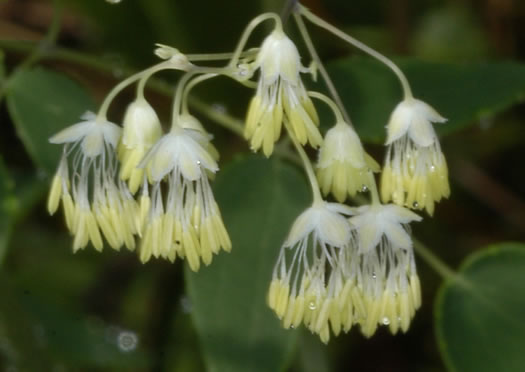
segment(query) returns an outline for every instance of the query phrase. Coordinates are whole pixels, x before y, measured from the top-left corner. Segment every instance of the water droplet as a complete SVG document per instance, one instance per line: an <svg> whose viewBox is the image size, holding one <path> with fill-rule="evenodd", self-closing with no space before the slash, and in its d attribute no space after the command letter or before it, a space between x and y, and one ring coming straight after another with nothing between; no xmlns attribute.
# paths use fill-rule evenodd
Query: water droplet
<svg viewBox="0 0 525 372"><path fill-rule="evenodd" d="M106 0L107 3L112 4L117 4L121 2L123 0Z"/></svg>
<svg viewBox="0 0 525 372"><path fill-rule="evenodd" d="M199 159L197 162L197 165L201 165L201 161Z"/></svg>
<svg viewBox="0 0 525 372"><path fill-rule="evenodd" d="M413 201L413 208L419 208L419 204L416 200L414 203Z"/></svg>
<svg viewBox="0 0 525 372"><path fill-rule="evenodd" d="M361 192L367 192L368 191L368 187L366 185L362 185Z"/></svg>
<svg viewBox="0 0 525 372"><path fill-rule="evenodd" d="M138 343L138 337L134 332L128 331L123 331L119 333L117 340L118 346L120 350L124 352L128 352L132 351L137 347Z"/></svg>
<svg viewBox="0 0 525 372"><path fill-rule="evenodd" d="M430 171L433 172L435 171L436 167L433 165L430 166Z"/></svg>
<svg viewBox="0 0 525 372"><path fill-rule="evenodd" d="M316 309L316 305L312 300L310 303L309 301L309 306L308 306L310 310L314 310Z"/></svg>
<svg viewBox="0 0 525 372"><path fill-rule="evenodd" d="M399 315L397 318L398 321L401 321L401 317Z"/></svg>
<svg viewBox="0 0 525 372"><path fill-rule="evenodd" d="M291 325L290 326L291 329L295 329L295 327L293 324Z"/></svg>
<svg viewBox="0 0 525 372"><path fill-rule="evenodd" d="M390 319L387 317L383 317L382 322L384 325L389 325L390 323Z"/></svg>
<svg viewBox="0 0 525 372"><path fill-rule="evenodd" d="M219 113L223 114L227 112L226 106L223 104L219 103L215 103L211 105L213 109L214 110Z"/></svg>
<svg viewBox="0 0 525 372"><path fill-rule="evenodd" d="M372 273L372 278L375 279L377 278L377 276L375 272Z"/></svg>
<svg viewBox="0 0 525 372"><path fill-rule="evenodd" d="M190 299L186 296L182 296L182 297L180 300L180 304L182 308L182 311L187 314L190 313L191 313L193 306Z"/></svg>

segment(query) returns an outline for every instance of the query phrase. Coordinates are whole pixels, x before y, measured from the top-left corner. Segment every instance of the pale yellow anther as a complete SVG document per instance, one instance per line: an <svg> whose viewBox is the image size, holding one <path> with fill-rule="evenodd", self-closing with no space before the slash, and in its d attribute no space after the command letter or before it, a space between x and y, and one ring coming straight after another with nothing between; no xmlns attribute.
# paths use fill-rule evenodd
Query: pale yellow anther
<svg viewBox="0 0 525 372"><path fill-rule="evenodd" d="M49 214L52 215L55 213L58 208L60 200L62 193L62 178L56 174L53 178L48 198L47 207Z"/></svg>
<svg viewBox="0 0 525 372"><path fill-rule="evenodd" d="M200 248L195 244L195 240L192 236L190 229L191 228L185 229L182 233L182 242L184 253L189 265L190 269L195 272L199 270L200 266L199 252Z"/></svg>
<svg viewBox="0 0 525 372"><path fill-rule="evenodd" d="M66 224L69 230L73 232L73 229L76 224L75 219L76 213L74 204L70 194L66 193L62 195L62 201L64 208L64 212L65 216Z"/></svg>
<svg viewBox="0 0 525 372"><path fill-rule="evenodd" d="M290 288L288 284L283 284L280 288L279 292L278 299L275 310L277 315L281 320L285 314L288 304Z"/></svg>

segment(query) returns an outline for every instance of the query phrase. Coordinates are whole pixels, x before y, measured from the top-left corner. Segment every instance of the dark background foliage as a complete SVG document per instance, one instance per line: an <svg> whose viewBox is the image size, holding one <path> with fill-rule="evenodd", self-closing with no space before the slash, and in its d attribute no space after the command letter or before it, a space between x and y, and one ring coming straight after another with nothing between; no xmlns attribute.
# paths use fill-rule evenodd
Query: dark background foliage
<svg viewBox="0 0 525 372"><path fill-rule="evenodd" d="M194 110L214 136L221 155L221 170L214 188L234 244L232 253L218 255L211 266L194 275L185 271L185 262L154 261L142 266L134 253L105 249L101 255L89 247L73 256L61 214L50 218L45 211L45 196L58 151L45 140L52 133L74 122L83 111L94 108L120 79L157 61L152 52L154 43L171 44L186 53L231 52L247 22L262 11L282 11L282 0L238 1L123 0L117 5L101 0L0 0L0 243L0 369L7 371L220 371L441 371L454 368L459 371L525 370L524 360L516 357L525 346L524 303L523 245L492 247L487 253L464 267L464 276L484 289L481 302L472 302L468 291L449 278L434 306L443 278L421 258L417 261L423 289L423 304L407 334L393 336L382 329L368 341L356 330L331 340L327 347L303 330L284 331L263 302L278 248L293 218L308 204L307 184L299 168L281 159L266 160L249 155L247 144L210 119L210 112L243 120L250 91L223 78L196 88ZM525 2L518 0L375 0L365 1L305 0L304 5L325 19L395 59L406 72L417 93L450 119L439 131L450 168L452 197L438 205L435 215L412 227L415 235L452 268L456 269L469 255L497 242L525 240L524 166L525 108L522 103L525 92ZM379 161L383 156L384 125L401 92L387 70L315 26L308 26L368 149ZM169 117L170 91L178 75L162 73L146 93L165 122ZM120 96L109 114L118 123L132 95L131 89ZM53 45L45 41L58 5L62 8L61 25ZM254 37L253 47L263 38L264 26ZM286 29L299 41L292 21ZM482 310L487 302L498 311ZM310 63L301 41L304 63ZM496 356L482 354L489 349ZM468 343L477 347L462 349Z"/></svg>

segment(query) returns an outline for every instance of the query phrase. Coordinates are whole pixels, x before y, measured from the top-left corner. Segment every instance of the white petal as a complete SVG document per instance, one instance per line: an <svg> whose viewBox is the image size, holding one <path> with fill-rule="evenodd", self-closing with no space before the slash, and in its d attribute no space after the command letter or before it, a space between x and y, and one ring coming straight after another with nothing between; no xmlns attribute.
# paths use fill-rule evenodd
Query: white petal
<svg viewBox="0 0 525 372"><path fill-rule="evenodd" d="M409 234L405 230L400 224L393 223L389 223L385 225L384 232L395 248L401 248L407 250L412 247L412 241Z"/></svg>
<svg viewBox="0 0 525 372"><path fill-rule="evenodd" d="M443 123L447 121L447 119L446 119L439 114L435 109L426 103L420 100L415 99L415 109L418 113L420 115L424 117L429 121L433 123Z"/></svg>
<svg viewBox="0 0 525 372"><path fill-rule="evenodd" d="M301 240L306 237L309 233L313 231L316 225L318 219L318 215L316 211L311 208L309 208L300 214L294 222L286 240L283 246L289 247L294 245Z"/></svg>
<svg viewBox="0 0 525 372"><path fill-rule="evenodd" d="M407 133L409 127L413 119L414 113L414 104L410 101L403 101L398 104L392 113L387 126L387 140L385 144L388 145L400 138Z"/></svg>
<svg viewBox="0 0 525 372"><path fill-rule="evenodd" d="M335 247L343 247L347 245L351 236L351 227L348 221L342 216L327 209L319 210L319 216L318 225L316 229L321 240Z"/></svg>
<svg viewBox="0 0 525 372"><path fill-rule="evenodd" d="M52 136L49 140L50 143L56 144L76 142L83 138L85 136L92 131L93 125L96 124L92 121L84 121L86 122L81 122L68 127L62 130L56 134Z"/></svg>
<svg viewBox="0 0 525 372"><path fill-rule="evenodd" d="M112 122L106 121L107 122L97 123L97 125L101 125L103 127L101 127L105 142L109 144L115 149L120 139L122 132L122 128Z"/></svg>

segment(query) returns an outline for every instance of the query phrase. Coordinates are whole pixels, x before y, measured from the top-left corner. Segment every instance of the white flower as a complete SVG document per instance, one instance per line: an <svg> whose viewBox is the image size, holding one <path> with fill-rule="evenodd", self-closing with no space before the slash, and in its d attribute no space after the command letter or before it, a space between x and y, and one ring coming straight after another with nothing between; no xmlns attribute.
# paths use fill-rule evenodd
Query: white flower
<svg viewBox="0 0 525 372"><path fill-rule="evenodd" d="M400 328L404 332L408 329L410 322L421 303L420 287L415 265L412 243L409 233L408 224L414 221L420 221L421 217L406 209L393 204L387 205L369 205L358 208L356 215L350 218L350 222L355 226L358 238L358 244L356 285L359 290L353 300L356 305L357 322L361 324L361 332L369 338L375 331L378 325L388 325L392 333L396 333Z"/></svg>
<svg viewBox="0 0 525 372"><path fill-rule="evenodd" d="M260 68L260 76L256 94L251 100L246 120L245 137L250 140L252 149L256 151L262 147L265 155L270 156L273 151L274 143L279 139L284 115L288 117L293 134L302 145L309 143L314 147L318 147L322 143L322 138L317 128L319 120L313 104L306 91L299 75L303 70L300 61L300 57L297 49L293 42L286 36L282 30L274 30L264 41L254 63L253 69Z"/></svg>
<svg viewBox="0 0 525 372"><path fill-rule="evenodd" d="M322 191L326 195L331 191L337 200L342 203L348 195L353 196L359 191L367 191L370 187L371 179L369 175L370 171L379 171L379 165L364 150L359 138L353 129L347 124L343 122L339 122L326 133L323 143L319 151L319 157L317 165L317 175Z"/></svg>
<svg viewBox="0 0 525 372"><path fill-rule="evenodd" d="M172 261L178 256L187 259L190 267L194 271L199 270L201 258L206 265L211 263L213 253L218 253L221 248L228 252L231 248L231 242L224 226L218 206L214 199L208 179L208 173L215 173L218 169L217 163L206 150L210 138L199 131L176 127L168 134L164 135L150 151L141 164L146 170L151 186L151 200L145 184L141 202L143 211L149 210L145 225L140 253L141 262L147 262L151 256L167 258ZM167 190L163 190L160 183L167 180Z"/></svg>
<svg viewBox="0 0 525 372"><path fill-rule="evenodd" d="M155 111L144 98L139 98L128 106L123 122L123 131L122 138L118 147L118 155L121 163L120 178L125 181L128 181L130 191L134 194L142 183L143 179L143 169L138 166L143 157L162 135L162 130L159 119Z"/></svg>
<svg viewBox="0 0 525 372"><path fill-rule="evenodd" d="M281 249L279 257L273 272L273 276L268 295L268 304L282 321L285 328L295 327L303 323L313 332L319 334L323 342L329 342L329 321L332 326L332 330L337 334L341 328L341 321L337 298L342 288L342 273L347 251L352 244L352 228L348 221L341 213L351 214L352 210L344 205L323 202L315 204L302 213L295 221L287 238Z"/></svg>
<svg viewBox="0 0 525 372"><path fill-rule="evenodd" d="M50 138L51 143L64 144L63 154L56 174L53 180L48 203L48 210L52 215L56 210L61 199L64 206L67 227L75 237L73 245L74 252L85 247L90 240L97 250L102 250L103 246L101 231L113 249L120 249L123 243L130 249L134 249L135 245L134 235L137 231L135 221L136 203L124 184L117 179L118 163L115 154L115 149L121 135L121 129L115 124L96 117L91 113L87 113L82 117L84 121L67 128Z"/></svg>
<svg viewBox="0 0 525 372"><path fill-rule="evenodd" d="M386 144L388 148L381 181L381 194L384 202L391 200L396 204L417 209L426 209L430 215L434 212L434 203L449 195L448 172L446 161L442 153L437 136L431 122L440 123L446 122L432 107L421 101L412 98L403 101L397 106L392 114L387 127L388 133Z"/></svg>

